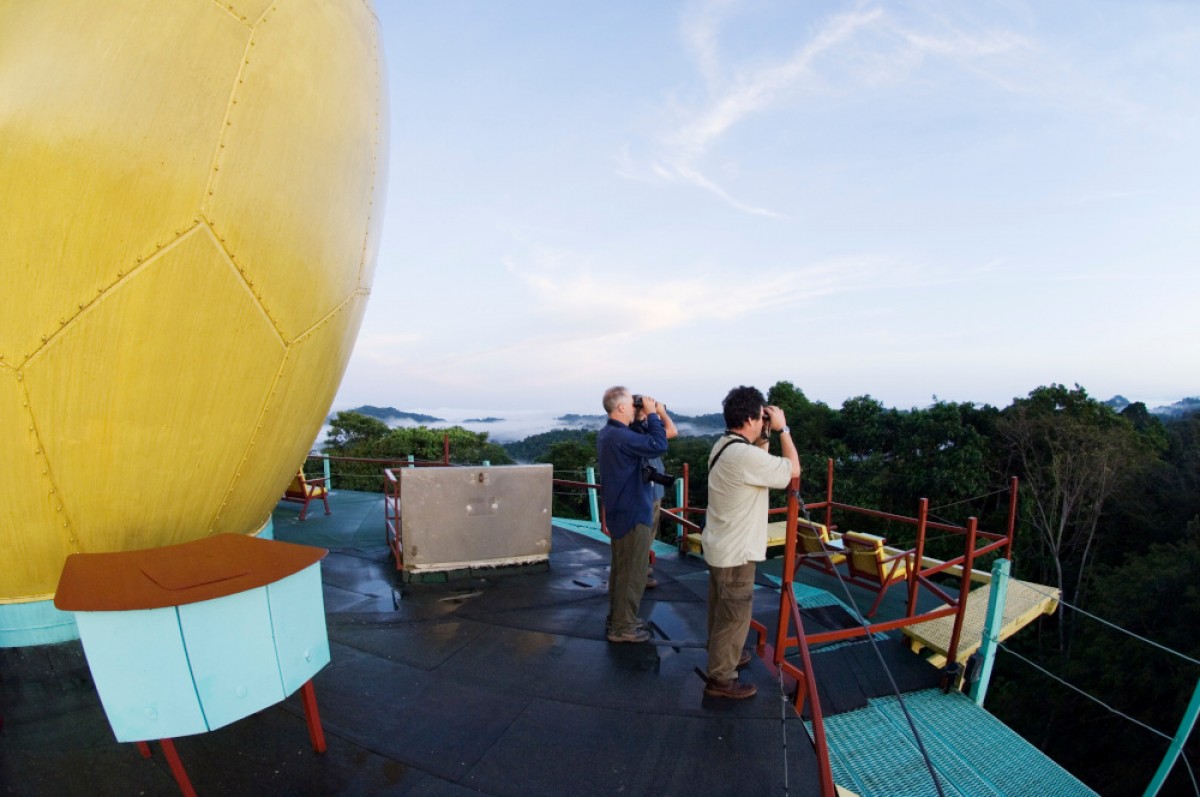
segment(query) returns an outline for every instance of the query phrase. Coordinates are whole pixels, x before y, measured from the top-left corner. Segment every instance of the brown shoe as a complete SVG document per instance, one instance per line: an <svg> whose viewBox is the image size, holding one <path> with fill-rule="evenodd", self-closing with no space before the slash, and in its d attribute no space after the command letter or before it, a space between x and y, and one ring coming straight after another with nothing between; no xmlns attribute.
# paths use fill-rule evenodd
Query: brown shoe
<svg viewBox="0 0 1200 797"><path fill-rule="evenodd" d="M736 666L739 670L747 666L752 661L752 652L748 649L743 649L743 650Z"/></svg>
<svg viewBox="0 0 1200 797"><path fill-rule="evenodd" d="M606 634L607 640L612 643L643 643L649 641L650 637L650 633L646 628L637 626L625 632L617 633L610 631Z"/></svg>
<svg viewBox="0 0 1200 797"><path fill-rule="evenodd" d="M722 697L732 699L744 699L752 697L756 694L757 690L756 686L752 684L742 684L735 678L725 681L720 681L710 678L706 680L705 694L712 697Z"/></svg>

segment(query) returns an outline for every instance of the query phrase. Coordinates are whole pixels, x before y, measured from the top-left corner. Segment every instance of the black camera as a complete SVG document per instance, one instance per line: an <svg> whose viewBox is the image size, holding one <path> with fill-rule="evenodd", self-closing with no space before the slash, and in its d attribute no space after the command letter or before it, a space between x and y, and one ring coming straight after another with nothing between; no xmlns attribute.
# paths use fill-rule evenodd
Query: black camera
<svg viewBox="0 0 1200 797"><path fill-rule="evenodd" d="M643 397L636 394L632 396L632 404L635 409L641 410L643 407Z"/></svg>
<svg viewBox="0 0 1200 797"><path fill-rule="evenodd" d="M674 485L677 477L657 471L653 466L647 465L644 468L644 476L647 481L666 487L670 487Z"/></svg>

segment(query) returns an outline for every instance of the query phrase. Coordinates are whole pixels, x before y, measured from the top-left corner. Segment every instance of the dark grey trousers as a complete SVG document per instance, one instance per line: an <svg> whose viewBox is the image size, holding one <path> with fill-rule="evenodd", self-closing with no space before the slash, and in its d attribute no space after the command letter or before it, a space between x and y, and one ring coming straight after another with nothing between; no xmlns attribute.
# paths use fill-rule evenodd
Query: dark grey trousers
<svg viewBox="0 0 1200 797"><path fill-rule="evenodd" d="M645 589L648 560L651 541L651 527L644 524L636 524L629 533L611 542L611 566L609 582L611 633L620 634L632 631L637 621L640 604Z"/></svg>

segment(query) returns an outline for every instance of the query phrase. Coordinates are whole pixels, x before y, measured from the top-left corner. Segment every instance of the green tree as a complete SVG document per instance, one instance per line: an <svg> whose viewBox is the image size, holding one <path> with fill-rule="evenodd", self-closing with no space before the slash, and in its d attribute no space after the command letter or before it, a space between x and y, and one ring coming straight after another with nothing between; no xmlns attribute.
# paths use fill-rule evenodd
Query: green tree
<svg viewBox="0 0 1200 797"><path fill-rule="evenodd" d="M390 465L402 465L410 456L416 461L437 462L443 461L445 441L449 440L451 464L479 464L485 461L495 465L511 464L512 460L502 446L489 441L487 433L471 432L456 426L446 429L431 429L424 426L389 429L379 421L365 416L343 418L357 413L340 413L335 422L346 433L332 437L325 447L325 454L338 458L333 467L333 487L352 490L384 491L383 469ZM385 432L381 435L376 424L383 425Z"/></svg>
<svg viewBox="0 0 1200 797"><path fill-rule="evenodd" d="M1200 659L1200 642L1195 633L1200 614L1200 518L1193 518L1170 544L1153 544L1143 553L1130 556L1118 566L1098 566L1088 610L1107 621L1195 660ZM1071 659L1063 673L1069 682L1081 685L1091 694L1100 695L1117 710L1166 733L1174 732L1200 678L1200 666L1085 617L1081 622ZM1089 703L1066 715L1073 727L1064 729L1069 736L1087 733L1087 749L1073 752L1089 759L1098 790L1105 794L1141 794L1166 750L1166 741L1138 730L1129 721ZM1192 794L1191 784L1181 763L1165 793ZM1184 749L1193 756L1200 751L1200 739L1194 738Z"/></svg>
<svg viewBox="0 0 1200 797"><path fill-rule="evenodd" d="M546 452L538 458L536 462L552 464L555 478L578 482L587 482L587 468L596 468L596 432L588 432L580 436L571 436L550 443ZM555 486L552 513L557 517L585 519L591 517L587 490L568 486Z"/></svg>
<svg viewBox="0 0 1200 797"><path fill-rule="evenodd" d="M1024 541L1023 549L1033 554L1033 564L1039 571L1035 580L1056 585L1069 602L1081 602L1106 503L1125 479L1137 478L1148 464L1148 451L1130 422L1088 395L1078 384L1073 391L1058 384L1033 390L1026 399L1019 399L1003 412L997 428L1022 482L1022 515L1033 537ZM1064 621L1059 623L1059 647L1065 652L1068 642Z"/></svg>
<svg viewBox="0 0 1200 797"><path fill-rule="evenodd" d="M807 501L819 500L825 493L827 464L834 451L830 435L837 422L838 413L822 402L811 402L801 390L788 381L780 381L770 388L767 395L768 403L780 407L784 412L802 465L801 489ZM780 445L776 439L772 441L771 453L781 454ZM773 501L779 505L786 500L786 496L773 496Z"/></svg>
<svg viewBox="0 0 1200 797"><path fill-rule="evenodd" d="M708 457L712 450L716 437L682 436L668 442L668 451L664 458L664 466L667 472L673 475L683 477L686 463L688 476L688 503L690 507L703 508L707 506L708 498ZM669 490L665 500L665 506L673 506L674 499ZM690 521L699 522L700 516L689 516Z"/></svg>
<svg viewBox="0 0 1200 797"><path fill-rule="evenodd" d="M325 442L326 448L345 448L354 445L380 439L389 433L389 428L384 422L375 418L352 411L341 411L330 422L330 431Z"/></svg>

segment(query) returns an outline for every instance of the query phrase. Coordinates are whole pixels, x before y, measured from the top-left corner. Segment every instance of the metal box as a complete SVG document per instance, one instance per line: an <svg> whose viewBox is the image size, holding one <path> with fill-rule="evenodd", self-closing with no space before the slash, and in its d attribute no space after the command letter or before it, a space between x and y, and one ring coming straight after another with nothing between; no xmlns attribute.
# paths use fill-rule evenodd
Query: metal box
<svg viewBox="0 0 1200 797"><path fill-rule="evenodd" d="M552 465L534 465L402 468L396 472L399 483L399 529L403 553L403 570L414 573L449 571L468 568L547 562L551 546Z"/></svg>

